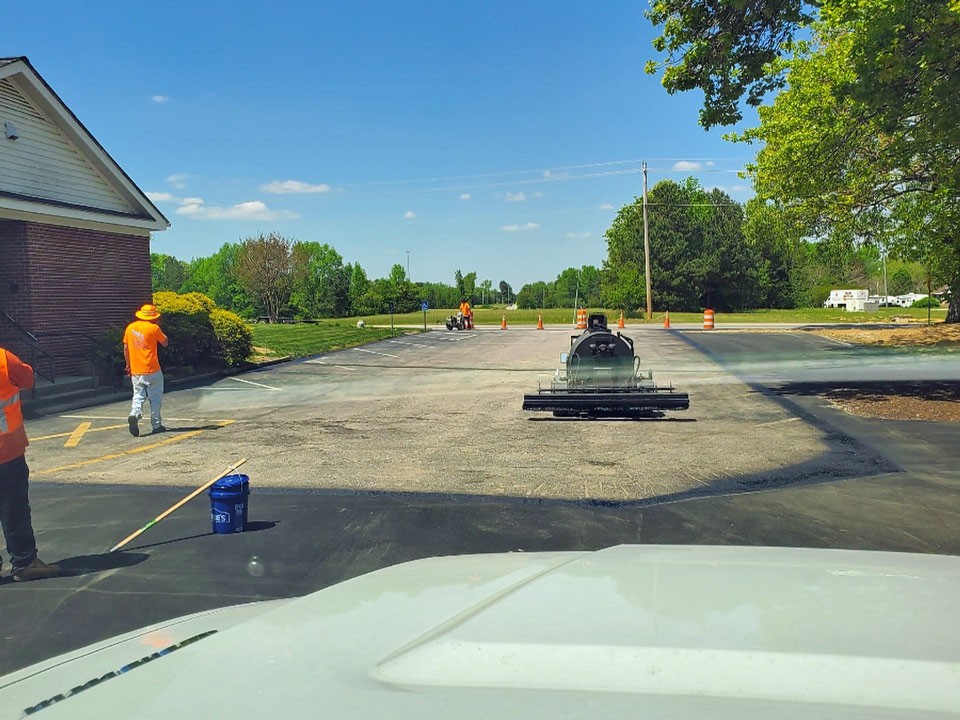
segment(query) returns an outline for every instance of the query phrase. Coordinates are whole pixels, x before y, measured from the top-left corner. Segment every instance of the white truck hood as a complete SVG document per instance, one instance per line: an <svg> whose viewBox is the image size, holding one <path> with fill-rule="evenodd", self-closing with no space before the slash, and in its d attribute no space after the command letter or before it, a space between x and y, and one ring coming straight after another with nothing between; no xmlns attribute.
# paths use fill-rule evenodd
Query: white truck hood
<svg viewBox="0 0 960 720"><path fill-rule="evenodd" d="M679 546L620 546L596 552L508 554L431 558L380 570L303 597L209 611L148 628L52 659L0 679L0 713L3 717L78 718L373 718L665 718L960 717L960 557L833 550Z"/></svg>

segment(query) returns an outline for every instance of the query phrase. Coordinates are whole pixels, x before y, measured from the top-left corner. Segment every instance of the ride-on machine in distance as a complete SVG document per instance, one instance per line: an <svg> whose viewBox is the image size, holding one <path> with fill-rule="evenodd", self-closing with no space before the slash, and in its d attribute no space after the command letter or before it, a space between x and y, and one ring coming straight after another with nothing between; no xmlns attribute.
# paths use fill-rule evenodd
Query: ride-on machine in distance
<svg viewBox="0 0 960 720"><path fill-rule="evenodd" d="M615 334L608 329L606 315L593 313L589 318L587 328L579 335L572 336L570 351L560 354L561 363L549 388L539 388L538 392L524 395L523 410L552 412L555 417L603 417L626 418L660 417L667 411L689 409L689 394L677 392L671 387L659 387L654 383L651 370L644 373L640 370L640 359L635 353L633 340L619 332Z"/></svg>

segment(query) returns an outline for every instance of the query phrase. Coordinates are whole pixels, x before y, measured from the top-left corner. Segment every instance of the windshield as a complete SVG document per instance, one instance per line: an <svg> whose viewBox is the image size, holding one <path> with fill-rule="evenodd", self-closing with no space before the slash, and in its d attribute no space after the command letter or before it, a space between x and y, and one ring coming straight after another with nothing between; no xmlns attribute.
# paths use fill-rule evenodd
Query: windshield
<svg viewBox="0 0 960 720"><path fill-rule="evenodd" d="M734 40L721 12L704 26L678 3L243 3L210 6L174 0L157 7L115 2L5 7L0 45L0 345L9 356L0 369L4 534L2 676L88 645L197 612L265 600L300 597L408 560L473 554L590 551L618 545L762 546L956 555L960 387L955 117L938 117L944 74L895 63L875 71L887 41L841 12L782 18L774 56ZM912 79L905 116L889 112L893 73ZM877 22L926 35L873 0ZM953 51L924 43L918 52L940 59ZM947 22L930 9L930 27Z"/></svg>

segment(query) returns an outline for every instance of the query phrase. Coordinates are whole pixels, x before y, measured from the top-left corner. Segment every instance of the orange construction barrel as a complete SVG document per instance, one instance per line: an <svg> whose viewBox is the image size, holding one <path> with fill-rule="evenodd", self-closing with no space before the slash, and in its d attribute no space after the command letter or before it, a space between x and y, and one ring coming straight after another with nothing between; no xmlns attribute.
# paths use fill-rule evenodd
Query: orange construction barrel
<svg viewBox="0 0 960 720"><path fill-rule="evenodd" d="M576 317L577 321L575 326L579 329L587 329L587 313L585 309L581 308L577 310Z"/></svg>
<svg viewBox="0 0 960 720"><path fill-rule="evenodd" d="M703 324L703 330L710 330L714 329L715 325L714 319L716 315L712 309L705 309L704 313Z"/></svg>

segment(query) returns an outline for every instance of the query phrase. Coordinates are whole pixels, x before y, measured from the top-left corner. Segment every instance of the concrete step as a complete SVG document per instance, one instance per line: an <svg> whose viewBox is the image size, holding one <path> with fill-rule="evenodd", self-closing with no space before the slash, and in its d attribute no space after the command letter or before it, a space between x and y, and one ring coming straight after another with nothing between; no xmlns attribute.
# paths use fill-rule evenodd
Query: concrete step
<svg viewBox="0 0 960 720"><path fill-rule="evenodd" d="M24 395L31 395L36 401L44 401L51 398L67 395L80 390L92 390L96 387L95 378L88 376L61 376L53 383L39 377L36 378L35 386L32 392L24 393Z"/></svg>
<svg viewBox="0 0 960 720"><path fill-rule="evenodd" d="M119 391L114 388L99 388L81 389L58 395L36 400L24 397L23 404L24 415L29 418L34 418L46 415L54 415L86 407L96 406L112 402L130 399L130 391L126 390Z"/></svg>

